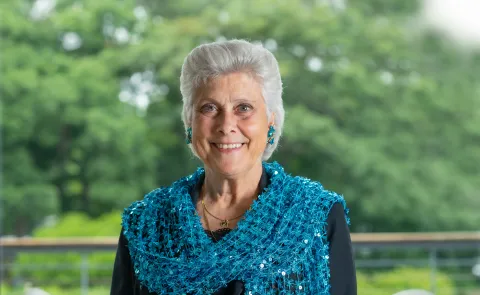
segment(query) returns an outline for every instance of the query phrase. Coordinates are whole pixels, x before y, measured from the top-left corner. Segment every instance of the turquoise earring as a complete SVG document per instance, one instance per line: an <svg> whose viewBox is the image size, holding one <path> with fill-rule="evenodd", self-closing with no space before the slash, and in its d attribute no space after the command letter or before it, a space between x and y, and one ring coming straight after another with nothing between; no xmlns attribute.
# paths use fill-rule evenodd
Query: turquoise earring
<svg viewBox="0 0 480 295"><path fill-rule="evenodd" d="M268 136L267 143L271 145L273 145L275 140L273 136L274 136L275 130L274 126L270 124L268 132Z"/></svg>
<svg viewBox="0 0 480 295"><path fill-rule="evenodd" d="M192 143L192 128L190 127L188 127L186 131L186 143L188 144Z"/></svg>

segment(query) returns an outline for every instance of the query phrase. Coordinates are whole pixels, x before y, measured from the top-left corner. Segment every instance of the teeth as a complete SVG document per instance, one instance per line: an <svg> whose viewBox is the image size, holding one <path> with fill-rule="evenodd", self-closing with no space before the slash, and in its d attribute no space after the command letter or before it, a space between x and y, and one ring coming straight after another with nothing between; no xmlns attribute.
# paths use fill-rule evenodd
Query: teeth
<svg viewBox="0 0 480 295"><path fill-rule="evenodd" d="M216 144L217 147L221 149L229 149L238 148L242 146L242 144L240 143L236 144Z"/></svg>

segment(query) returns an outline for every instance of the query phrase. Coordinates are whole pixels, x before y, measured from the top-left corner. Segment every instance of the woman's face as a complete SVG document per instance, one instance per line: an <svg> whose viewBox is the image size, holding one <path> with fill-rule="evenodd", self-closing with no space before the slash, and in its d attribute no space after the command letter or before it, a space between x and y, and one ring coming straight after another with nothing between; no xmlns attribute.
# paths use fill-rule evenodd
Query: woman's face
<svg viewBox="0 0 480 295"><path fill-rule="evenodd" d="M225 75L212 80L198 90L195 97L192 127L192 144L195 151L206 167L226 176L233 176L248 172L257 164L261 163L261 158L267 144L267 135L269 125L266 106L259 83L248 74L240 72Z"/></svg>

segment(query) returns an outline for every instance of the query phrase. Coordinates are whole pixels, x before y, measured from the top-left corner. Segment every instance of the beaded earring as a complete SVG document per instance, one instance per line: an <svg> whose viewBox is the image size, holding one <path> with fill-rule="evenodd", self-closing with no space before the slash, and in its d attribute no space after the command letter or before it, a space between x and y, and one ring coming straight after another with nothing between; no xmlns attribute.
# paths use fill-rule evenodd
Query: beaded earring
<svg viewBox="0 0 480 295"><path fill-rule="evenodd" d="M274 136L275 130L274 126L270 124L268 132L268 136L267 143L271 145L273 145L275 140L273 136Z"/></svg>
<svg viewBox="0 0 480 295"><path fill-rule="evenodd" d="M192 143L192 128L190 127L188 127L186 131L186 143L188 144Z"/></svg>

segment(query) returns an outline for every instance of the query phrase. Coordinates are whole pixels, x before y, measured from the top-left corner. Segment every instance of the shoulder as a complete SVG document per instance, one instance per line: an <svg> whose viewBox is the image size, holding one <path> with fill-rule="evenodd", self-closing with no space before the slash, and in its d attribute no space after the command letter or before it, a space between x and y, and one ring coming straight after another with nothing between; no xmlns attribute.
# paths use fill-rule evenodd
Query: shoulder
<svg viewBox="0 0 480 295"><path fill-rule="evenodd" d="M190 191L197 181L204 169L198 169L195 173L181 178L171 184L172 185L156 188L144 195L143 199L132 202L129 206L124 209L122 216L122 224L125 234L135 232L144 225L154 220L157 221L167 215L171 208L180 207L178 203L185 202L189 199Z"/></svg>
<svg viewBox="0 0 480 295"><path fill-rule="evenodd" d="M325 188L319 181L314 180L301 176L296 176L288 175L286 178L286 182L287 182L292 191L300 192L304 192L305 196L306 197L311 200L319 200L328 202L330 201L334 202L339 202L344 203L345 201L343 196L334 191L329 190Z"/></svg>
<svg viewBox="0 0 480 295"><path fill-rule="evenodd" d="M122 221L121 223L124 235L129 241L140 232L140 228L142 224L144 224L148 217L153 208L159 206L160 208L164 207L157 201L162 200L161 195L165 188L158 188L151 191L145 195L143 199L135 201L125 208L121 217Z"/></svg>
<svg viewBox="0 0 480 295"><path fill-rule="evenodd" d="M340 203L348 211L344 197L336 192L324 188L322 184L318 181L310 179L304 176L288 174L278 162L274 162L270 163L264 163L267 173L273 180L272 183L274 187L281 187L281 193L288 195L293 199L297 199L308 206L313 205L320 205L327 208L329 212L333 204Z"/></svg>
<svg viewBox="0 0 480 295"><path fill-rule="evenodd" d="M130 205L125 208L124 209L123 216L132 215L137 215L141 213L146 208L148 204L159 196L164 188L157 188L144 195L143 199L134 201Z"/></svg>
<svg viewBox="0 0 480 295"><path fill-rule="evenodd" d="M343 213L348 223L351 224L348 215L349 211L344 196L334 191L323 188L325 187L318 181L301 176L288 176L288 183L291 188L289 193L297 195L302 205L308 210L312 210L318 214L325 216L335 213L334 215L338 215L339 211L343 209Z"/></svg>
<svg viewBox="0 0 480 295"><path fill-rule="evenodd" d="M145 209L153 207L161 207L166 205L173 200L180 194L184 194L188 193L193 187L204 172L203 168L198 168L196 172L187 176L180 178L168 186L163 186L154 189L149 192L143 196L143 199L132 202L129 206L124 209L123 215L132 214L136 214L141 212Z"/></svg>

